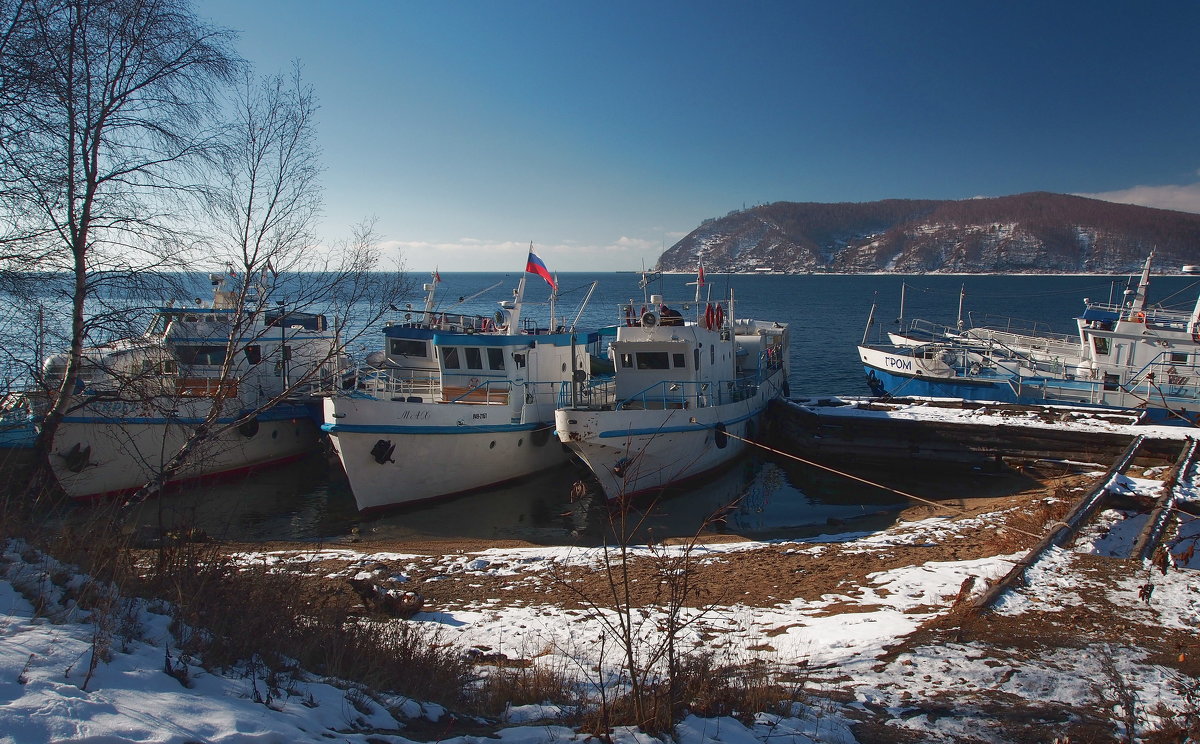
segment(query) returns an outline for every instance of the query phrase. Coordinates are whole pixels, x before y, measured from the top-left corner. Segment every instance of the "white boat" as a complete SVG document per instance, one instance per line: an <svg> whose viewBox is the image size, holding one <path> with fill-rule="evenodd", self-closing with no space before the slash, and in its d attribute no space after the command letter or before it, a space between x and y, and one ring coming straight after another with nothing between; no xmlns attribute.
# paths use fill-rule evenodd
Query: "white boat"
<svg viewBox="0 0 1200 744"><path fill-rule="evenodd" d="M1084 312L1076 318L1077 336L1019 332L991 326L931 334L927 343L909 337L889 344L860 344L857 350L875 395L958 398L1024 404L1056 403L1142 410L1147 421L1200 421L1200 297L1190 312L1160 308L1147 302L1152 256L1146 262L1139 282L1121 304L1095 302L1085 298Z"/></svg>
<svg viewBox="0 0 1200 744"><path fill-rule="evenodd" d="M210 304L157 308L149 329L142 335L84 349L80 375L66 415L55 433L49 463L62 489L72 498L85 499L132 491L152 481L219 404L214 428L233 427L201 442L170 482L175 483L282 463L313 451L320 441L314 398L305 396L302 389L315 390L337 374L336 339L324 316L269 306L250 294L248 304L239 305L233 274L213 275L214 297ZM47 411L48 395L28 392L9 398L5 418L21 420ZM67 363L66 354L55 354L43 361L43 377L50 390L61 384ZM232 351L228 372L222 375L222 364ZM289 389L296 395L275 402Z"/></svg>
<svg viewBox="0 0 1200 744"><path fill-rule="evenodd" d="M681 304L682 312L669 309L656 294L643 312L635 312L632 303L619 310L626 323L618 327L608 355L615 363L614 379L591 379L573 390L571 399L555 413L557 436L589 467L610 500L626 498L666 487L715 469L744 451L744 440L754 438L769 400L788 395L788 325L770 321L734 319L733 297L724 303L696 302Z"/></svg>
<svg viewBox="0 0 1200 744"><path fill-rule="evenodd" d="M539 327L522 316L526 280L523 274L512 301L505 301L493 317L454 315L434 311L435 283L427 285L426 308L385 329L386 350L373 354L372 365L359 371L353 388L335 392L324 400L324 425L346 473L359 510L364 512L438 498L491 486L565 463L568 454L553 438L553 414L576 371L581 377L590 371L590 350L597 348L598 334L574 333L573 328Z"/></svg>

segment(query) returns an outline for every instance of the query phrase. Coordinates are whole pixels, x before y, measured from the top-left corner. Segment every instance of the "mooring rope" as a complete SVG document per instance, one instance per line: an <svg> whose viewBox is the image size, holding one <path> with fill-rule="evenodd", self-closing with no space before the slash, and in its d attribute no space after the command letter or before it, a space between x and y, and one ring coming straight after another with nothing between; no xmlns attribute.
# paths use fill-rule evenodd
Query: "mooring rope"
<svg viewBox="0 0 1200 744"><path fill-rule="evenodd" d="M965 515L968 511L964 508L937 502L865 479L860 477L768 446L764 444L740 437L727 431L726 436L755 446L772 453L839 476L890 492L905 498L935 507L956 510ZM1043 535L1026 531L1017 527L1006 524L1005 528L1032 538L1041 539Z"/></svg>

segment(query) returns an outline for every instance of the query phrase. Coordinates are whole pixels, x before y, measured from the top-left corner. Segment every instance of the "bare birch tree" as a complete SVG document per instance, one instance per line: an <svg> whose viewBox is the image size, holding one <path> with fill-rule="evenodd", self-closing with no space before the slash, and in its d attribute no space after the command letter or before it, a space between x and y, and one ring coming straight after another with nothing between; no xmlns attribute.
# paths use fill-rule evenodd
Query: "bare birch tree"
<svg viewBox="0 0 1200 744"><path fill-rule="evenodd" d="M156 477L133 496L136 501L161 488L179 472L203 445L252 420L256 415L312 387L323 370L328 371L344 356L346 346L369 331L408 288L398 256L389 261L380 255L371 220L354 227L350 238L332 245L322 245L316 234L322 207L320 152L315 139L316 100L296 64L290 74L257 78L248 72L242 77L227 108L232 117L209 154L208 184L202 194L198 222L208 227L204 251L218 271L231 272L242 279L237 286L220 380L205 419L193 429L184 445L161 466ZM238 380L254 374L261 365L287 365L286 350L280 345L248 366L244 364L248 333L268 333L254 322L273 310L287 315L311 313L333 318L331 330L338 339L326 358L295 371L279 392L232 411L227 410Z"/></svg>
<svg viewBox="0 0 1200 744"><path fill-rule="evenodd" d="M9 269L64 273L68 365L43 420L36 453L40 466L28 489L36 495L44 485L51 442L68 405L78 377L84 345L97 316L87 308L105 284L150 268L171 267L172 247L191 240L175 223L175 199L188 190L185 165L205 151L215 92L231 78L239 63L228 47L230 33L198 21L188 0L0 0L0 79L5 96L0 111L0 178L9 215L3 252Z"/></svg>

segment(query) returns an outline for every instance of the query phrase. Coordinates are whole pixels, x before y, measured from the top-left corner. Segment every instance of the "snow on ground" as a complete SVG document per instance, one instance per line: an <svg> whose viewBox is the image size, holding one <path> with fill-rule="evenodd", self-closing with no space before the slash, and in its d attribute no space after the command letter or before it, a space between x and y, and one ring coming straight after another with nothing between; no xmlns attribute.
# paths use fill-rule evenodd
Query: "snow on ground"
<svg viewBox="0 0 1200 744"><path fill-rule="evenodd" d="M99 632L95 617L75 605L71 589L83 581L67 568L13 540L0 553L0 742L19 744L48 741L109 742L405 742L403 718L439 719L442 709L410 700L389 700L401 720L347 684L310 675L294 679L283 689L270 690L251 668L216 675L178 658L164 607L145 601L123 601L118 627ZM872 573L865 584L810 601L788 600L766 608L734 605L711 608L686 627L684 642L715 645L726 662L756 660L803 671L809 688L853 691L853 702L794 707L787 718L761 713L750 727L730 718L686 718L675 730L680 744L778 744L852 743L855 712L883 708L893 715L889 724L931 741L977 740L1006 741L1002 732L989 731L986 717L907 715L914 701L931 699L945 692L1002 691L1010 695L1071 705L1095 699L1094 681L1105 674L1102 664L1108 657L1137 684L1143 698L1181 707L1166 669L1154 665L1135 647L1116 646L1106 655L1054 649L1036 657L997 657L997 649L968 641L912 648L883 664L881 654L926 621L949 609L968 577L993 579L1007 572L1019 555L956 562L929 562ZM501 597L462 610L420 613L411 620L436 629L461 648L482 647L548 664L615 664L597 613L554 606L505 606ZM1073 550L1055 550L1028 571L1028 587L1005 595L995 610L1006 616L1069 609L1080 601L1089 579L1071 567L1082 554L1119 555L1131 545L1141 522L1113 509L1100 515ZM1147 576L1136 575L1101 590L1134 621L1193 633L1200 625L1199 557L1188 555L1184 568L1153 576L1153 596L1146 596ZM444 571L548 581L555 566L602 566L599 548L496 549L444 557ZM774 550L820 552L836 542L843 550L867 552L948 541L973 522L935 518L901 524L883 533L847 533L771 544ZM239 560L280 570L305 571L334 556L347 560L346 577L377 578L380 561L403 564L417 556L337 550L244 553ZM511 709L500 735L506 744L582 741L588 738L546 719L542 705ZM762 548L764 543L749 542L696 547L698 559L716 561L731 551ZM612 736L618 744L649 744L650 736L621 728ZM1158 480L1123 478L1122 485L1132 492L1148 493L1160 486ZM642 614L641 633L651 643L661 615L651 609ZM1187 481L1176 490L1180 500L1198 500L1195 484ZM1179 533L1188 540L1200 535L1196 520L1186 520ZM462 736L441 740L450 744L477 744L479 737ZM946 411L929 408L929 416L946 417Z"/></svg>
<svg viewBox="0 0 1200 744"><path fill-rule="evenodd" d="M896 402L883 404L876 399L846 397L820 400L841 401L846 405L816 405L819 401L793 401L793 405L814 410L824 417L875 418L902 418L908 420L985 425L1018 424L1023 428L1066 429L1079 432L1097 432L1126 434L1133 436L1141 434L1153 438L1182 440L1195 435L1196 429L1187 426L1165 425L1136 425L1134 416L1103 409L1082 409L1078 407L1045 405L1045 410L1060 410L1061 414L1056 421L1047 421L1036 412L1005 409L1002 404L991 405L983 404L977 408L962 409L941 405L952 399L938 399L906 398L907 403ZM876 406L876 410L866 409L867 405ZM885 406L887 410L878 410L878 406Z"/></svg>
<svg viewBox="0 0 1200 744"><path fill-rule="evenodd" d="M300 679L268 699L266 685L250 671L213 674L173 659L174 677L164 671L174 644L162 606L130 601L122 613L129 637L116 633L108 657L93 662L94 619L70 600L70 586L81 579L49 559L10 541L0 564L0 741L177 742L404 741L403 723L347 685L314 677ZM813 708L797 705L788 719L762 714L749 729L734 719L687 718L676 731L681 744L785 742L854 742L850 713L860 705L883 706L896 714L895 725L945 740L983 734L962 719L903 715L910 702L948 691L992 690L1001 685L1010 693L1070 704L1093 695L1091 681L1101 674L1096 655L1055 651L1035 660L1000 662L968 643L918 648L883 666L878 657L888 647L949 605L967 576L997 577L1007 571L1017 555L970 561L925 563L871 574L865 586L814 601L792 600L768 607L716 607L687 631L697 637L719 638L731 658L767 660L782 667L806 668L811 685L855 690L856 703ZM413 621L436 627L462 647L483 646L551 664L571 659L599 659L602 632L593 614L554 607L506 607L495 601L462 611L418 614ZM1138 577L1110 590L1128 607L1165 626L1195 630L1200 616L1200 597L1191 571L1175 571L1157 579L1152 605L1140 599ZM528 548L445 556L446 570L510 575L543 573L556 562L590 566L600 559L595 549ZM997 610L1007 615L1071 604L1081 578L1068 566L1076 552L1061 550L1034 566L1030 590L1007 595ZM940 518L902 524L893 533L831 536L773 545L780 550L819 551L827 541L864 551L952 538L956 523ZM542 721L540 705L511 710L502 738L510 744L582 739L571 730ZM1132 649L1117 649L1121 664L1160 699L1171 700L1161 672ZM353 577L386 555L341 550ZM1101 552L1127 529L1113 516L1109 530L1080 549ZM242 560L303 567L303 556L263 553L242 555ZM396 701L405 715L438 718L442 710L410 701ZM706 561L730 551L763 547L760 543L702 546ZM37 613L27 597L33 588L49 589L50 604ZM618 730L618 742L648 741L644 734ZM451 744L474 744L474 737L456 737ZM656 626L650 612L645 628ZM1133 488L1151 485L1130 480Z"/></svg>

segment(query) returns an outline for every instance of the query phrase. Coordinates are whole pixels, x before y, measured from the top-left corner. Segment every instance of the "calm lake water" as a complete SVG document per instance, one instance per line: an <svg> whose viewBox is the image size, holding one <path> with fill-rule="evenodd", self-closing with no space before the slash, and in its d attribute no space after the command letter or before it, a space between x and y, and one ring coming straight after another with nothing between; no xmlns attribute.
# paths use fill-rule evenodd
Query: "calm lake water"
<svg viewBox="0 0 1200 744"><path fill-rule="evenodd" d="M461 496L441 503L362 519L337 464L314 457L310 462L253 475L245 479L172 494L142 507L142 521L196 522L213 535L242 540L343 541L353 535L388 538L458 537L526 540L541 544L596 544L613 536L609 511L604 505L570 500L571 486L582 474L567 465L503 487ZM1071 334L1084 298L1119 301L1128 277L938 276L708 276L712 299L725 298L733 291L739 318L771 319L792 324L791 386L792 398L869 394L854 346L862 340L873 301L877 328L893 327L899 312L902 285L906 285L904 317L954 324L961 290L965 290L964 310L979 323L984 313L1014 317L1053 331ZM889 522L905 503L892 493L827 474L785 459L751 455L702 483L640 506L644 535L685 536L702 529L760 539L796 537L850 529L874 529ZM577 326L586 329L618 322L617 306L632 299L638 308L644 302L638 274L569 274L561 274L557 317L574 319L592 281L600 281ZM439 311L491 314L500 300L510 296L520 274L444 273L439 291ZM916 495L940 498L1004 487L989 475L873 473L875 481ZM1191 310L1200 285L1196 277L1160 277L1152 279L1150 302ZM676 307L694 297L693 275L667 275L650 287ZM525 316L548 320L548 285L531 275L527 282ZM501 286L475 299L465 299L499 282ZM409 300L416 309L423 306L422 295ZM715 511L724 511L719 521L708 520Z"/></svg>

